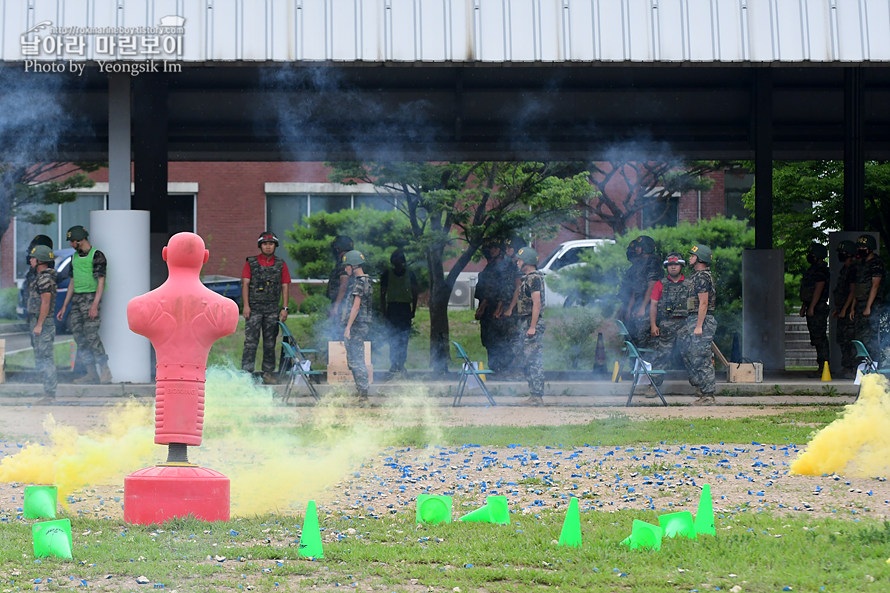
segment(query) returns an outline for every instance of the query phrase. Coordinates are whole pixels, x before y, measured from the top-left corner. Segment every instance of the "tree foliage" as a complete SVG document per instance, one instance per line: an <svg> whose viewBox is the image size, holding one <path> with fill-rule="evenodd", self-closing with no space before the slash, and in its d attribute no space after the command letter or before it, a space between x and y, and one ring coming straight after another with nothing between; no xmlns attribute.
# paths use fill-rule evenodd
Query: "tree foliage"
<svg viewBox="0 0 890 593"><path fill-rule="evenodd" d="M4 235L14 217L18 217L25 222L41 225L55 221L55 214L42 207L74 201L78 195L70 190L92 187L95 183L86 173L98 170L103 164L82 162L73 163L51 162L24 165L7 162L0 162L0 239Z"/></svg>
<svg viewBox="0 0 890 593"><path fill-rule="evenodd" d="M619 152L610 160L586 163L585 167L590 171L589 182L597 190L591 199L579 203L582 220L607 223L616 236L627 233L631 222L640 213L646 209L654 226L667 214L672 196L696 190L708 190L714 182L705 175L724 166L720 161L694 161L684 162L672 157L666 157L653 160L639 160L635 152ZM578 230L573 223L566 228Z"/></svg>
<svg viewBox="0 0 890 593"><path fill-rule="evenodd" d="M390 163L382 162L344 162L331 164L331 180L347 184L361 182L374 185L382 195L391 197L394 207L408 221L411 247L424 255L430 286L431 337L431 367L440 372L445 370L449 352L447 304L457 276L477 254L481 246L489 239L503 239L516 232L544 236L565 221L577 204L592 197L593 189L587 182L585 172L570 164L531 162ZM444 266L449 249L454 249L455 261L447 273Z"/></svg>

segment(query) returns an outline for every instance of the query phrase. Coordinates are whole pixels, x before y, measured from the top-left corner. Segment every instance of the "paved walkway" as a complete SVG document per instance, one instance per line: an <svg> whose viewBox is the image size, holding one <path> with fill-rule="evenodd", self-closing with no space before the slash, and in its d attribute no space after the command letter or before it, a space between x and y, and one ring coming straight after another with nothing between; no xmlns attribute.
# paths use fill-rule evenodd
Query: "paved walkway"
<svg viewBox="0 0 890 593"><path fill-rule="evenodd" d="M717 382L717 405L803 405L852 403L860 389L850 380L837 380L829 382L804 377L804 373L794 372L766 373L763 383L739 383ZM623 381L618 383L592 378L590 373L556 373L547 374L545 404L566 407L601 406L624 406L630 390L630 383ZM128 398L149 399L154 398L154 384L115 383L107 385L81 385L60 382L57 392L57 405L92 406L108 405ZM371 403L382 403L387 396L414 390L424 390L437 405L451 406L456 391L457 376L452 380L427 380L425 373L416 373L410 380L383 382L385 373L378 373L371 389ZM0 405L32 405L42 397L42 387L35 376L18 378L23 382L8 382L0 385ZM498 405L510 406L521 405L528 394L527 383L517 381L489 381L487 383ZM693 388L678 373L676 377L668 376L663 388L668 405L689 405L696 398ZM490 404L477 388L462 396L462 406L486 407ZM297 388L287 405L310 406L315 403L304 388ZM642 388L638 387L633 399L634 406L649 406L662 405L657 398L646 398L640 392ZM349 387L322 384L317 386L322 397L336 389L349 391ZM266 386L272 397L280 396L283 386Z"/></svg>

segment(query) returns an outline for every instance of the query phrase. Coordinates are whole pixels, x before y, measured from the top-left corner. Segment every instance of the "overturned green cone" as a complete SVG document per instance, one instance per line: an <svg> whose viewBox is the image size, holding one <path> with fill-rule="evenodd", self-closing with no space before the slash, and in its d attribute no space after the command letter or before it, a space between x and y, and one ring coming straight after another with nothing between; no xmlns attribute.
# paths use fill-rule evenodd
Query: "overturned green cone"
<svg viewBox="0 0 890 593"><path fill-rule="evenodd" d="M569 507L562 527L558 543L563 546L582 547L582 539L580 525L580 515L578 499L573 497L570 501Z"/></svg>
<svg viewBox="0 0 890 593"><path fill-rule="evenodd" d="M317 513L316 504L314 501L309 501L301 532L299 544L299 555L302 557L323 559L323 550Z"/></svg>
<svg viewBox="0 0 890 593"><path fill-rule="evenodd" d="M467 514L460 518L461 521L490 523L499 524L510 524L509 510L506 496L488 496L486 505Z"/></svg>
<svg viewBox="0 0 890 593"><path fill-rule="evenodd" d="M632 549L645 548L659 550L661 546L663 531L661 527L638 520L634 520L633 523L631 535L620 543L626 545Z"/></svg>
<svg viewBox="0 0 890 593"><path fill-rule="evenodd" d="M452 498L449 496L419 494L417 498L416 523L434 524L450 523L452 519Z"/></svg>
<svg viewBox="0 0 890 593"><path fill-rule="evenodd" d="M682 511L658 516L659 525L664 530L664 537L670 537L681 536L693 539L697 537L694 525L694 520L692 514L688 511Z"/></svg>
<svg viewBox="0 0 890 593"><path fill-rule="evenodd" d="M694 522L694 526L696 534L716 535L715 522L710 485L704 483Z"/></svg>
<svg viewBox="0 0 890 593"><path fill-rule="evenodd" d="M56 517L57 503L57 486L27 486L24 491L23 517L26 519L52 519Z"/></svg>
<svg viewBox="0 0 890 593"><path fill-rule="evenodd" d="M65 559L72 559L72 543L71 526L69 518L60 520L36 523L32 527L32 534L34 554L37 558L52 556Z"/></svg>

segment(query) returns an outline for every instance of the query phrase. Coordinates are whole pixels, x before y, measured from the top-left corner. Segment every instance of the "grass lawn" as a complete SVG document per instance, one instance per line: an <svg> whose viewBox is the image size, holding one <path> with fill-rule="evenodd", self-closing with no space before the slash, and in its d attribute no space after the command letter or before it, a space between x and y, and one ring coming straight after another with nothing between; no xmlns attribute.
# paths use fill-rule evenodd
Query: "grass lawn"
<svg viewBox="0 0 890 593"><path fill-rule="evenodd" d="M850 592L890 590L890 524L863 516L859 519L819 518L801 514L780 516L756 511L717 512L717 536L665 540L660 551L629 550L618 543L630 534L633 519L656 522L655 513L636 510L582 511L579 522L584 543L580 549L556 545L565 514L559 510L511 514L509 526L456 522L441 526L416 525L411 512L370 516L358 507L326 507L319 516L324 546L323 558L311 560L298 556L303 517L283 515L242 516L223 523L204 523L188 519L174 520L157 527L73 516L74 560L32 558L30 522L20 518L15 509L0 509L0 591L81 589L105 591L140 591L137 578L146 577L146 588L182 591L376 591L507 592L548 590L606 592L730 591L735 592L810 591ZM811 432L836 419L840 406L814 410L787 410L775 415L734 420L720 419L634 421L621 415L579 426L459 427L444 429L440 437L443 445L475 444L483 447L519 443L524 446L575 447L592 441L606 445L669 443L691 445L716 442L803 443ZM309 442L331 443L346 426L334 424L331 431L313 433L310 425L278 425L268 431L293 431ZM410 427L387 432L392 447L417 447L428 443L418 429Z"/></svg>

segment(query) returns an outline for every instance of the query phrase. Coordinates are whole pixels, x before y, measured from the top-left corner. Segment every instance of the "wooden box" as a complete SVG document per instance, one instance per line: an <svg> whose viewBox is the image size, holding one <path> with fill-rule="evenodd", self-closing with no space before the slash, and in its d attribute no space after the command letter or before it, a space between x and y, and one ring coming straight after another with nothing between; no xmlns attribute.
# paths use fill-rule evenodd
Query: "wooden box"
<svg viewBox="0 0 890 593"><path fill-rule="evenodd" d="M327 381L329 384L350 383L354 380L351 372L348 367L344 342L340 341L334 342L328 342L328 354ZM373 383L373 366L371 363L371 341L364 341L364 352L365 362L368 369L369 379L369 383Z"/></svg>
<svg viewBox="0 0 890 593"><path fill-rule="evenodd" d="M730 362L728 365L728 382L733 383L762 383L763 379L763 364L759 362L747 363L736 363Z"/></svg>

